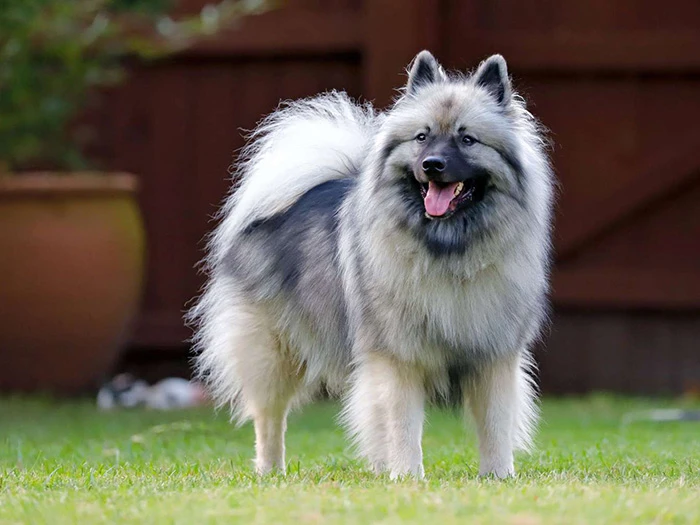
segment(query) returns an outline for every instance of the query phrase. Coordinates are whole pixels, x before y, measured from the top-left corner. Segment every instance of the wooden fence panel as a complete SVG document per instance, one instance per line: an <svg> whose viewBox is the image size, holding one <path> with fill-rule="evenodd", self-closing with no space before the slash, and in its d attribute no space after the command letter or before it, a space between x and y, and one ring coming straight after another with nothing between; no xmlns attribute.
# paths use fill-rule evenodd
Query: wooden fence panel
<svg viewBox="0 0 700 525"><path fill-rule="evenodd" d="M700 383L700 359L691 364L692 337L700 337L700 328L693 329L700 303L700 117L700 1L669 0L662 9L652 0L594 0L587 2L497 0L290 0L283 9L243 21L237 28L198 45L167 62L138 67L129 83L111 94L99 118L101 132L99 152L109 165L143 176L142 204L148 228L150 251L144 311L133 341L137 347L178 348L189 335L182 322L182 310L203 282L193 268L202 255L202 237L212 226L210 218L229 186L226 171L243 142L241 129L249 129L283 99L307 96L328 89L341 89L385 107L405 80L404 71L409 60L421 49L430 47L447 67L465 70L495 51L505 55L516 82L536 114L551 131L554 162L561 185L557 215L554 296L557 314L548 352L542 353L543 377L558 389L579 384L566 370L581 371L580 387L615 385L614 377L637 352L647 359L643 374L659 371L654 378L627 377L618 381L619 388L677 389L682 381ZM677 357L687 364L683 377L666 371L654 348L668 349L671 343L679 348ZM205 0L186 0L184 9L199 8Z"/></svg>

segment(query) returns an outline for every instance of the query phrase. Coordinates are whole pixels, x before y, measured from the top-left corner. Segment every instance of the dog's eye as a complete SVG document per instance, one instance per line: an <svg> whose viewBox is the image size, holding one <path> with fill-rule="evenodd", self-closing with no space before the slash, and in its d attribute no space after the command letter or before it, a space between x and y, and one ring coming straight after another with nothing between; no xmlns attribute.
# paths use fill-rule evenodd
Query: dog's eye
<svg viewBox="0 0 700 525"><path fill-rule="evenodd" d="M469 135L464 135L462 139L462 142L467 145L473 145L476 141L477 140L473 137Z"/></svg>
<svg viewBox="0 0 700 525"><path fill-rule="evenodd" d="M425 133L420 133L416 135L415 140L420 143L424 142L426 140L427 136Z"/></svg>

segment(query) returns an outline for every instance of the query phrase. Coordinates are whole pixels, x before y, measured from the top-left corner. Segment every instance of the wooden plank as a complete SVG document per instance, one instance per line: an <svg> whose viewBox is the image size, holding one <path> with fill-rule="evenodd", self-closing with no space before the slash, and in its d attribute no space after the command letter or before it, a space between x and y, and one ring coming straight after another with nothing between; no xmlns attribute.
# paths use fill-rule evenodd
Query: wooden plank
<svg viewBox="0 0 700 525"><path fill-rule="evenodd" d="M640 174L613 195L594 203L587 203L576 209L566 209L566 227L561 229L557 247L557 258L561 262L572 257L590 241L612 228L618 222L666 195L674 192L687 183L700 175L700 159L698 155L700 148L700 137L693 136L678 145L673 158L668 158L667 152L648 160Z"/></svg>
<svg viewBox="0 0 700 525"><path fill-rule="evenodd" d="M192 176L194 165L192 113L192 96L191 69L174 65L154 69L149 75L149 91L144 95L149 99L148 132L146 139L148 146L149 161L142 174L142 194L148 241L148 253L146 295L146 306L156 311L176 309L181 311L189 296L186 284L190 269L184 264L192 250L188 237L181 234L180 229L187 231L189 192L181 190L188 187Z"/></svg>
<svg viewBox="0 0 700 525"><path fill-rule="evenodd" d="M217 62L201 64L195 71L193 82L193 119L192 123L193 141L191 146L195 162L192 174L186 182L189 186L188 195L189 217L180 235L186 235L190 247L189 258L181 263L188 267L187 292L193 298L205 280L197 265L205 254L205 236L214 226L213 217L230 185L228 171L233 159L234 151L241 146L239 127L243 124L238 116L238 108L245 103L243 96L245 66L241 64L221 64Z"/></svg>
<svg viewBox="0 0 700 525"><path fill-rule="evenodd" d="M611 267L615 268L638 267L651 268L658 272L693 271L700 272L700 215L697 210L700 199L700 177L696 183L683 188L677 192L653 203L653 207L648 207L628 219L617 222L613 230L600 236L561 266L568 269L588 267Z"/></svg>
<svg viewBox="0 0 700 525"><path fill-rule="evenodd" d="M363 93L364 98L374 101L377 107L383 107L389 104L396 93L396 89L406 83L406 77L401 75L409 63L416 54L423 49L431 49L439 58L441 37L441 12L439 0L372 0L365 3L365 37L363 49L364 86Z"/></svg>
<svg viewBox="0 0 700 525"><path fill-rule="evenodd" d="M362 30L361 13L347 9L332 11L288 10L282 9L245 19L229 30L223 32L212 38L204 40L181 52L179 56L193 58L259 56L285 56L303 54L311 54L324 55L359 52L362 42Z"/></svg>
<svg viewBox="0 0 700 525"><path fill-rule="evenodd" d="M700 70L700 34L696 31L619 31L580 33L565 31L555 31L539 33L495 30L491 31L476 30L453 36L459 37L451 43L450 54L452 65L463 67L465 62L477 62L492 53L500 53L505 56L511 69L519 72L534 71L578 73L589 72L631 72L635 73L676 72L686 73Z"/></svg>
<svg viewBox="0 0 700 525"><path fill-rule="evenodd" d="M148 76L142 68L130 70L128 83L111 90L104 90L101 107L106 116L105 121L98 131L104 147L101 160L112 169L130 172L138 176L142 176L148 164L149 157L147 116L149 104L144 94L149 89ZM142 208L145 202L141 191L139 197Z"/></svg>
<svg viewBox="0 0 700 525"><path fill-rule="evenodd" d="M136 324L131 341L133 346L155 349L171 349L180 346L184 346L192 335L190 330L183 324L182 312L176 310L174 311L162 310L157 311L149 310L140 315Z"/></svg>
<svg viewBox="0 0 700 525"><path fill-rule="evenodd" d="M630 308L676 310L700 310L700 271L658 271L654 269L623 268L612 268L556 269L552 283L554 303L558 306L596 308Z"/></svg>
<svg viewBox="0 0 700 525"><path fill-rule="evenodd" d="M588 392L596 390L651 394L679 394L700 392L700 362L696 345L700 337L700 324L697 313L683 312L594 312L587 310L560 309L554 312L552 329L535 355L539 364L541 384L545 392L570 394L576 392Z"/></svg>

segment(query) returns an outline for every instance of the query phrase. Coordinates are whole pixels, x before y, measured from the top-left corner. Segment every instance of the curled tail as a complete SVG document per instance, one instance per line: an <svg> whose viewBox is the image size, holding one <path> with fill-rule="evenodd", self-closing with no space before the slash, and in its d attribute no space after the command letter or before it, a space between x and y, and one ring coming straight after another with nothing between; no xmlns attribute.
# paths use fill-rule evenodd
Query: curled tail
<svg viewBox="0 0 700 525"><path fill-rule="evenodd" d="M375 121L375 115L371 105L359 106L344 93L334 91L317 97L286 103L262 121L249 138L249 145L245 148L234 176L239 181L225 201L219 214L221 222L210 238L208 262L210 267L220 261L236 234L254 221L280 213L288 208L310 189L324 182L353 175L357 173L367 153Z"/></svg>

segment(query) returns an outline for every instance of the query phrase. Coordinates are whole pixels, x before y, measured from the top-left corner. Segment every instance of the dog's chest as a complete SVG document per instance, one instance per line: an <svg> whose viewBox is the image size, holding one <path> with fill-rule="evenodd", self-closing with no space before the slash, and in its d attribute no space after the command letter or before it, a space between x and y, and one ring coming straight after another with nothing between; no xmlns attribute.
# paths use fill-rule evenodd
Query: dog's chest
<svg viewBox="0 0 700 525"><path fill-rule="evenodd" d="M467 277L460 277L440 266L411 258L394 257L391 266L382 265L383 271L375 272L370 291L374 322L385 344L392 351L410 360L422 362L427 366L444 366L445 362L459 363L491 358L498 354L519 351L530 316L528 301L533 300L517 282L518 275L511 275L500 265L492 264Z"/></svg>

